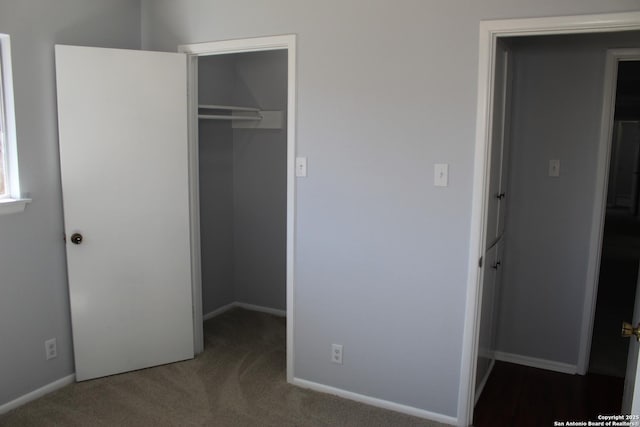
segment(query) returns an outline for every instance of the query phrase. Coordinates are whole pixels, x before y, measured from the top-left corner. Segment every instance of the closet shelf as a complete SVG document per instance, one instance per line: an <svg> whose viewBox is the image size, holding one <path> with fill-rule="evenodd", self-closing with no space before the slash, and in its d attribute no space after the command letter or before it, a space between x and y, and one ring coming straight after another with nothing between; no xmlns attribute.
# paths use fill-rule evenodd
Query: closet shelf
<svg viewBox="0 0 640 427"><path fill-rule="evenodd" d="M226 106L227 105L213 105L201 104L197 106L200 109L215 109L219 110L242 111L247 111L258 112L262 111L258 108L252 107Z"/></svg>
<svg viewBox="0 0 640 427"><path fill-rule="evenodd" d="M202 119L219 120L262 120L263 116L260 114L261 110L259 108L221 105L203 104L198 105L199 110L221 110L230 112L231 114L199 114L198 118ZM235 112L240 112L243 115L233 114ZM242 113L252 113L252 115L246 115Z"/></svg>
<svg viewBox="0 0 640 427"><path fill-rule="evenodd" d="M254 107L233 106L212 104L200 104L198 107L198 118L204 120L227 120L232 122L232 128L269 129L282 129L284 121L284 116L282 111L267 111Z"/></svg>
<svg viewBox="0 0 640 427"><path fill-rule="evenodd" d="M263 118L262 115L254 116L249 116L227 115L212 115L198 114L198 118L202 119L223 120L260 120Z"/></svg>

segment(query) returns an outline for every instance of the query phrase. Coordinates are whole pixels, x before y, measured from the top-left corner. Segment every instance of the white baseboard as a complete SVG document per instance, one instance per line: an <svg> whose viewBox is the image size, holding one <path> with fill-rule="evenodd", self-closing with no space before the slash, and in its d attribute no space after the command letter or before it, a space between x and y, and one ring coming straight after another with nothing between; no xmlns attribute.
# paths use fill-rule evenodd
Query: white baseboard
<svg viewBox="0 0 640 427"><path fill-rule="evenodd" d="M484 377L481 379L480 384L476 387L474 406L476 405L484 389L492 371L495 365L495 359L492 359L488 370Z"/></svg>
<svg viewBox="0 0 640 427"><path fill-rule="evenodd" d="M521 355L496 351L495 356L496 360L532 367L542 369L563 373L572 374L578 374L578 366L544 359L540 359Z"/></svg>
<svg viewBox="0 0 640 427"><path fill-rule="evenodd" d="M234 302L235 306L248 310L262 312L270 314L281 317L286 317L286 310L275 309L267 307L261 306L246 303L238 302Z"/></svg>
<svg viewBox="0 0 640 427"><path fill-rule="evenodd" d="M205 321L218 316L231 309L235 307L235 303L230 303L215 310L210 312L203 315L203 321Z"/></svg>
<svg viewBox="0 0 640 427"><path fill-rule="evenodd" d="M252 311L262 312L274 315L281 317L286 317L286 310L282 310L240 302L233 302L203 315L203 321L205 321L220 315L229 310L233 308L237 307Z"/></svg>
<svg viewBox="0 0 640 427"><path fill-rule="evenodd" d="M300 387L320 392L334 395L339 397L373 406L429 420L451 425L458 425L458 420L457 418L405 405L352 392L294 377L292 383L293 384Z"/></svg>
<svg viewBox="0 0 640 427"><path fill-rule="evenodd" d="M75 373L55 381L28 393L14 400L0 406L0 414L3 414L9 411L39 398L43 396L75 382Z"/></svg>

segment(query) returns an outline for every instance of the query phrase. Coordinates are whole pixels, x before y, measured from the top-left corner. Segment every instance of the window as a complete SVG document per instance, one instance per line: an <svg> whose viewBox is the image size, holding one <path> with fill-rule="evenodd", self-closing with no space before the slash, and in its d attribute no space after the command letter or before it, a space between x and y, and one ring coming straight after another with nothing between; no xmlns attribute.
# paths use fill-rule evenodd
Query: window
<svg viewBox="0 0 640 427"><path fill-rule="evenodd" d="M0 198L6 198L8 195L8 188L9 186L7 173L8 171L6 141L7 139L5 135L6 132L4 107L5 101L2 85L0 85ZM0 62L0 82L2 82L3 72L2 67Z"/></svg>
<svg viewBox="0 0 640 427"><path fill-rule="evenodd" d="M22 211L30 200L21 197L19 182L16 140L15 117L13 97L13 82L11 64L10 40L8 35L0 33L0 214Z"/></svg>

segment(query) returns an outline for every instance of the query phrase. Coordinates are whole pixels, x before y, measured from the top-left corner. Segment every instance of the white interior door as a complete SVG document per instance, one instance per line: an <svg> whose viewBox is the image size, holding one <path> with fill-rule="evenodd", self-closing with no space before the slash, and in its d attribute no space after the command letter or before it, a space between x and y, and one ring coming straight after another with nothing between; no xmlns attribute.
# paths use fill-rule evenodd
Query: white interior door
<svg viewBox="0 0 640 427"><path fill-rule="evenodd" d="M77 381L193 358L194 353L189 222L187 83L186 56L182 54L68 46L56 46L56 66L61 166L70 297ZM84 237L79 244L73 243L71 237L76 232Z"/></svg>
<svg viewBox="0 0 640 427"><path fill-rule="evenodd" d="M624 386L622 406L622 414L640 414L640 378L637 377L640 375L640 367L638 366L640 362L639 354L640 348L640 344L633 336L630 340ZM635 326L639 326L640 322L640 273L639 275L636 290L635 302L632 323Z"/></svg>
<svg viewBox="0 0 640 427"><path fill-rule="evenodd" d="M475 396L476 402L479 397L491 371L494 360L494 332L495 290L497 273L499 266L497 256L498 245L494 245L485 253L483 264L483 278L481 290L482 295L479 322L478 352L477 359L475 390Z"/></svg>

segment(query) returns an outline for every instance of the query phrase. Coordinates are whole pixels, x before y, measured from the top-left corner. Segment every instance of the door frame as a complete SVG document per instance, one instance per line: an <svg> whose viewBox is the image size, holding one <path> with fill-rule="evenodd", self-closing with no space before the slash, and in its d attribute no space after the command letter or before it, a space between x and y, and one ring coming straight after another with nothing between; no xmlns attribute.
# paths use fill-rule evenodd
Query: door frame
<svg viewBox="0 0 640 427"><path fill-rule="evenodd" d="M195 354L201 353L204 349L203 331L202 294L200 236L198 153L198 79L197 61L198 57L225 54L256 52L276 50L288 50L287 117L287 186L286 255L286 315L287 341L286 345L287 371L287 381L292 383L294 364L294 282L295 206L296 101L296 34L275 36L248 38L180 45L178 51L187 54L188 67L189 145L189 182L191 226L192 283L194 318L194 332Z"/></svg>
<svg viewBox="0 0 640 427"><path fill-rule="evenodd" d="M472 208L469 248L467 289L458 406L458 424L464 426L470 425L473 419L476 363L478 348L479 325L477 321L481 306L482 268L479 261L486 251L485 242L488 190L491 125L494 85L494 71L497 38L505 37L591 33L640 30L640 12L623 12L621 13L481 21L479 28L479 49L477 106ZM591 336L585 338L585 332L590 331L593 323L593 309L596 295L593 291L593 281L598 278L593 256L601 250L593 246L596 237L592 235L587 280L587 290L583 304L583 320L578 367L579 372L585 371ZM594 218L595 224L601 206L597 205L598 200L602 201L602 189L606 184L602 178L607 167L606 158L608 154L601 144L598 160L598 182L595 189Z"/></svg>

